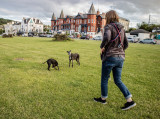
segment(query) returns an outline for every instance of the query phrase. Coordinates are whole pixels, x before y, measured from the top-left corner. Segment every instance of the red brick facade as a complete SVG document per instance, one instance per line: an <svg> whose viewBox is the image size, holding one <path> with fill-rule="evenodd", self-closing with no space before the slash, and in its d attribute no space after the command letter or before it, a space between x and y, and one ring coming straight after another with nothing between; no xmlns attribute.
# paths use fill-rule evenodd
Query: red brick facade
<svg viewBox="0 0 160 119"><path fill-rule="evenodd" d="M88 14L77 13L79 14L73 17L74 16L66 16L65 18L61 18L65 15L63 15L63 10L61 13L60 18L56 19L54 15L54 13L51 20L51 29L54 31L65 30L63 31L70 30L71 30L78 33L78 32L81 33L92 33L94 34L100 31L101 31L101 28L102 30L106 22L105 19L105 15L103 12L101 15L99 11L95 12L95 10L93 4L92 4L88 13Z"/></svg>

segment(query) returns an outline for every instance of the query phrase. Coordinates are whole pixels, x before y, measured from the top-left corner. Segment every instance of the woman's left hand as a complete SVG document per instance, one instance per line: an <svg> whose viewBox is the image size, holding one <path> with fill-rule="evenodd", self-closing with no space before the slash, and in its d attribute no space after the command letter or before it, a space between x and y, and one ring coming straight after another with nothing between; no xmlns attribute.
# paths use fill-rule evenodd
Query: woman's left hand
<svg viewBox="0 0 160 119"><path fill-rule="evenodd" d="M105 48L102 48L101 50L101 54L104 52Z"/></svg>

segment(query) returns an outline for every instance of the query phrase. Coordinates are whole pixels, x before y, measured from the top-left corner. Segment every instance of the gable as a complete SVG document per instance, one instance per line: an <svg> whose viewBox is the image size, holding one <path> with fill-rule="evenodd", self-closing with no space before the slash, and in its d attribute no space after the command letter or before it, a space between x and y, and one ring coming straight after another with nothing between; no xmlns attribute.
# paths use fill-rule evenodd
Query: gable
<svg viewBox="0 0 160 119"><path fill-rule="evenodd" d="M82 19L82 16L80 15L78 15L74 18L81 19Z"/></svg>

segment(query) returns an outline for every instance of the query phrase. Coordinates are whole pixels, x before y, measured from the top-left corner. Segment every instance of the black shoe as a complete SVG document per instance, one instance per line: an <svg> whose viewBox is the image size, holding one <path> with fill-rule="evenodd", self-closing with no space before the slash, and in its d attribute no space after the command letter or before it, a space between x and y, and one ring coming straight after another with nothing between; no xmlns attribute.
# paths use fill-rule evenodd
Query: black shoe
<svg viewBox="0 0 160 119"><path fill-rule="evenodd" d="M94 101L99 102L103 104L106 104L106 100L102 100L101 96L100 98L94 98Z"/></svg>
<svg viewBox="0 0 160 119"><path fill-rule="evenodd" d="M137 105L136 104L134 101L132 101L130 102L125 103L124 107L120 108L123 110L127 110Z"/></svg>

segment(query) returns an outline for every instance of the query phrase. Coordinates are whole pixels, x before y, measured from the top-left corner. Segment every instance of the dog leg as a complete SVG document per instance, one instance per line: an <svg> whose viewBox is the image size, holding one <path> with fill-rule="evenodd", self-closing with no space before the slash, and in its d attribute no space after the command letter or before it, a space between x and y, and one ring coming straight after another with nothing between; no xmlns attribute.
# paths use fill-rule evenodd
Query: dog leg
<svg viewBox="0 0 160 119"><path fill-rule="evenodd" d="M52 64L52 68L56 67L54 66L56 65Z"/></svg>
<svg viewBox="0 0 160 119"><path fill-rule="evenodd" d="M79 58L76 59L76 60L79 65L80 65Z"/></svg>
<svg viewBox="0 0 160 119"><path fill-rule="evenodd" d="M69 60L69 66L70 68L70 64L71 60Z"/></svg>
<svg viewBox="0 0 160 119"><path fill-rule="evenodd" d="M48 69L50 72L50 68L51 64L48 64Z"/></svg>
<svg viewBox="0 0 160 119"><path fill-rule="evenodd" d="M73 67L73 59L72 61L72 69Z"/></svg>

